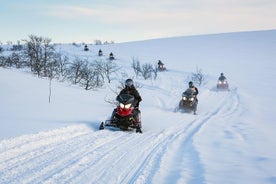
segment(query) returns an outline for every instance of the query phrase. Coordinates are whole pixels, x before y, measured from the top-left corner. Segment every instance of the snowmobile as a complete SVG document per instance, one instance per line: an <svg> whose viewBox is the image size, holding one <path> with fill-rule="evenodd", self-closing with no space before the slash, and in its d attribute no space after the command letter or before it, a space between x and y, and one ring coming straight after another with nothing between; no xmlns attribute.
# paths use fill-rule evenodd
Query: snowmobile
<svg viewBox="0 0 276 184"><path fill-rule="evenodd" d="M158 65L158 71L161 71L159 72L164 71L166 70L166 67L163 65Z"/></svg>
<svg viewBox="0 0 276 184"><path fill-rule="evenodd" d="M224 80L218 80L217 87L218 90L229 90L229 86L227 80L226 79Z"/></svg>
<svg viewBox="0 0 276 184"><path fill-rule="evenodd" d="M197 106L198 102L195 95L194 96L194 91L192 89L188 88L185 92L182 93L182 99L180 100L178 109L183 112L194 112L192 113L196 114Z"/></svg>
<svg viewBox="0 0 276 184"><path fill-rule="evenodd" d="M136 122L136 120L135 116L140 116L140 112L139 109L135 108L135 100L133 96L128 94L122 94L117 97L118 104L116 109L114 115L112 115L111 119L101 123L99 129L102 130L106 128L104 127L115 127L125 131L125 130L129 130L136 129L136 133L142 133L141 127L141 123L140 122ZM140 118L141 117L137 118L140 119Z"/></svg>
<svg viewBox="0 0 276 184"><path fill-rule="evenodd" d="M102 56L103 55L102 50L99 50L98 55L98 56Z"/></svg>
<svg viewBox="0 0 276 184"><path fill-rule="evenodd" d="M109 60L114 60L115 58L112 52L109 54Z"/></svg>
<svg viewBox="0 0 276 184"><path fill-rule="evenodd" d="M89 49L87 45L84 46L84 51L89 51Z"/></svg>
<svg viewBox="0 0 276 184"><path fill-rule="evenodd" d="M158 64L158 67L157 68L159 72L161 71L165 71L166 69L166 68L160 59L157 64Z"/></svg>

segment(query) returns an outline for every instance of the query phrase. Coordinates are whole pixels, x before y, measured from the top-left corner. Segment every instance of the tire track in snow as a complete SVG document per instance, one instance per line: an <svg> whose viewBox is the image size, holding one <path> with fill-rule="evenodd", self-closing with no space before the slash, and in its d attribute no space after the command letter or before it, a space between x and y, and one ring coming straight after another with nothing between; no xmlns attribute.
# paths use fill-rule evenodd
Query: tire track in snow
<svg viewBox="0 0 276 184"><path fill-rule="evenodd" d="M38 142L38 144L42 144L42 139L43 141L46 137L48 139L51 135L54 139L55 136L57 140L67 135L73 135L77 133L75 132L83 133L86 128L87 131L86 127L82 126L69 126L71 127L66 127L49 131L41 132L36 134L28 135L23 135L18 137L5 140L1 140L0 145L0 155L2 159L2 153L6 152L9 150L17 149L25 145L27 145L31 142L32 143ZM12 156L14 154L12 154L8 156Z"/></svg>
<svg viewBox="0 0 276 184"><path fill-rule="evenodd" d="M51 165L44 169L43 173L40 174L41 176L32 179L32 183L34 181L44 181L48 182L53 183L52 179L54 178L54 183L68 183L64 181L64 176L69 177L67 176L72 176L72 174L73 173L69 173L63 174L61 176L62 180L63 181L59 182L56 180L56 176L60 173L62 173L69 168L69 169L73 167L77 164L82 165L86 163L82 163L80 164L78 163L84 159L82 158L86 158L90 154L94 156L94 153L97 153L97 149L98 150L107 145L112 144L123 138L126 135L120 134L115 135L117 136L111 137L106 137L106 135L102 134L104 132L95 132L86 139L82 139L80 144L78 148L73 152L70 153L70 155L64 158L60 159L55 162L56 167L51 169ZM108 147L108 149L112 149L112 147ZM76 177L74 174L73 176ZM78 169L79 171L79 166Z"/></svg>
<svg viewBox="0 0 276 184"><path fill-rule="evenodd" d="M54 167L64 167L64 161L60 166L56 163L66 159L68 160L73 159L71 155L74 154L76 155L82 148L84 143L89 143L89 139L97 143L97 134L94 135L94 137L90 134L86 134L81 136L70 139L56 145L49 145L49 147L43 147L41 150L40 146L36 151L36 153L43 152L37 155L31 153L29 154L23 155L23 158L19 157L18 160L24 160L24 162L17 163L11 167L4 170L1 177L1 181L4 181L8 183L16 181L20 181L21 182L25 180L30 180L31 178L44 176L45 174L47 175L49 171L47 168L51 167L50 172L55 172L57 169ZM37 176L37 171L41 173ZM120 136L116 138L119 139ZM44 175L43 174L44 171Z"/></svg>
<svg viewBox="0 0 276 184"><path fill-rule="evenodd" d="M196 134L200 131L201 127L210 121L214 117L220 115L225 115L229 114L228 108L224 108L224 104L228 104L227 107L233 107L230 114L236 111L238 107L239 101L236 93L232 94L223 95L216 107L209 112L198 119L193 121L184 127L179 127L179 130L176 135L172 140L170 145L168 145L167 151L163 154L159 164L157 162L158 167L166 167L170 162L170 167L164 170L166 172L155 172L156 176L147 176L148 180L144 183L149 183L153 182L152 179L156 179L160 181L154 183L164 182L181 183L186 183L190 182L195 183L204 183L204 170L199 158L199 154L196 150L193 145L193 140ZM177 181L178 179L181 180L181 178L188 178L188 180L182 181ZM154 166L152 171L145 171L148 173L154 173ZM229 96L235 99L234 101L228 99ZM185 161L190 159L194 162ZM184 174L187 177L183 177Z"/></svg>
<svg viewBox="0 0 276 184"><path fill-rule="evenodd" d="M142 152L137 150L137 145L148 145L149 140L153 140L157 136L154 134L143 134L143 135L136 137L136 135L130 135L130 139L122 144L120 141L114 150L113 148L112 153L116 154L109 154L105 155L103 159L96 162L91 163L87 168L84 173L74 180L74 183L81 183L86 181L82 181L83 175L88 175L86 174L98 172L98 174L93 177L92 183L96 182L104 183L108 182L115 183L129 183L129 181L132 178L133 172L137 172L137 166L135 166L138 162L139 164L141 159L142 161L144 156L140 156L148 153ZM127 172L121 172L117 174L114 180L110 181L114 173L118 172L118 170L125 171ZM103 168L103 170L99 172L98 168L99 168L103 165L107 165L109 168ZM152 152L152 142L149 147ZM144 151L146 148L141 149ZM107 179L105 182L105 177ZM163 138L162 140L167 139ZM158 147L158 144L155 146Z"/></svg>
<svg viewBox="0 0 276 184"><path fill-rule="evenodd" d="M231 91L230 90L228 96L226 96L230 98L227 100L233 102L231 103L226 103L226 104L222 106L222 111L223 113L221 115L223 118L228 117L235 113L236 113L239 108L240 104L241 104L239 95L237 91L237 89L235 89Z"/></svg>
<svg viewBox="0 0 276 184"><path fill-rule="evenodd" d="M82 129L78 128L71 128L72 130L65 128L61 129L45 132L40 133L36 135L23 136L18 138L19 139L14 139L11 141L2 141L5 143L1 143L3 149L1 149L0 157L1 159L0 170L10 169L12 169L8 167L15 167L16 165L20 165L24 162L26 162L28 158L29 159L28 155L34 155L38 156L48 149L55 149L51 147L59 144L67 140L73 139L86 133L88 132ZM12 142L16 142L15 147L14 145L6 149L5 150L7 144L12 144ZM24 139L23 144L17 144L24 136ZM46 136L48 133L48 137Z"/></svg>
<svg viewBox="0 0 276 184"><path fill-rule="evenodd" d="M128 143L132 139L125 139L129 137L128 133L122 132L116 132L121 136L116 139L113 138L111 142L107 142L106 140L102 141L102 145L98 147L92 149L88 149L86 154L81 157L76 158L72 164L68 165L69 167L65 168L60 172L56 174L47 180L47 182L54 183L58 182L59 183L82 183L86 181L80 181L76 182L76 180L81 180L86 177L90 173L98 173L90 179L94 178L93 179L101 174L100 169L101 167L102 169L102 164L106 166L106 160L104 159L110 160L108 157L113 156L109 154L111 153L119 147L120 147L122 138L127 140L124 143L124 145ZM104 134L104 135L112 138L113 133L105 131L100 131L105 133ZM75 174L71 175L73 174L71 173L77 173ZM65 177L63 176L69 176L67 177L63 178ZM113 159L110 161L113 162Z"/></svg>
<svg viewBox="0 0 276 184"><path fill-rule="evenodd" d="M128 135L130 139L123 143L119 140L117 144L111 146L107 144L106 147L109 147L111 149L105 150L100 150L104 148L99 148L99 152L101 151L101 157L93 157L93 155L89 155L85 158L85 162L90 164L79 164L80 162L70 166L68 170L53 177L53 180L49 180L49 182L74 183L82 183L86 181L88 175L92 173L98 173L95 175L91 176L90 183L104 183L108 182L117 183L131 183L136 180L136 179L142 171L143 169L151 158L158 159L156 156L156 152L158 153L162 153L162 150L167 147L167 142L172 138L173 134L162 133L162 135L152 134L149 133L142 136L138 135ZM137 145L146 145L147 149L143 148L143 152L136 149ZM122 169L127 172L122 172L115 174L116 176L111 182L110 179L118 170ZM62 178L62 176L70 174L71 172L71 177L67 178ZM150 144L146 144L150 141L148 140L153 140ZM72 173L77 173L80 175L72 175ZM104 168L100 170L104 166L109 166ZM124 164L127 163L127 166ZM138 175L135 175L136 172ZM107 178L107 181L104 180Z"/></svg>

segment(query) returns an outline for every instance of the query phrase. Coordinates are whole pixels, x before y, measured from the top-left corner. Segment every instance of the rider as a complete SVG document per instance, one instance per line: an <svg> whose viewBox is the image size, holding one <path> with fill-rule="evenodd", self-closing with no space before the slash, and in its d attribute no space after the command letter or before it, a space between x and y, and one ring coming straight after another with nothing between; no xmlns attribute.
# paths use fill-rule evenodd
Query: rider
<svg viewBox="0 0 276 184"><path fill-rule="evenodd" d="M114 59L114 56L112 52L109 54L109 59L112 59L110 60Z"/></svg>
<svg viewBox="0 0 276 184"><path fill-rule="evenodd" d="M101 56L102 56L102 52L101 48L98 52L98 55Z"/></svg>
<svg viewBox="0 0 276 184"><path fill-rule="evenodd" d="M199 92L198 91L198 90L194 85L192 81L191 81L187 84L189 84L189 89L192 89L193 93L193 94L195 97L196 103L198 103L198 101L197 96ZM194 114L196 114L197 106L196 104L194 111Z"/></svg>
<svg viewBox="0 0 276 184"><path fill-rule="evenodd" d="M158 60L158 68L163 68L163 64L164 65L161 60Z"/></svg>
<svg viewBox="0 0 276 184"><path fill-rule="evenodd" d="M134 102L134 106L135 108L133 113L134 115L135 120L138 124L140 127L141 125L140 113L141 113L139 109L139 104L142 100L142 99L139 93L135 87L133 83L133 80L131 79L127 79L125 82L125 88L121 90L118 96L117 95L117 99L119 95L124 94L128 94L133 96L135 101ZM112 115L112 119L113 118L116 112L116 110L115 108Z"/></svg>
<svg viewBox="0 0 276 184"><path fill-rule="evenodd" d="M137 108L139 108L139 104L142 100L142 99L139 93L135 87L134 88L133 80L131 79L127 79L125 82L125 88L121 90L118 96L122 94L129 94L133 96L134 96L135 102L134 101L135 105L135 108L139 109Z"/></svg>
<svg viewBox="0 0 276 184"><path fill-rule="evenodd" d="M226 80L226 78L222 72L218 80L222 81Z"/></svg>
<svg viewBox="0 0 276 184"><path fill-rule="evenodd" d="M194 85L192 81L190 81L189 84L189 88L193 90L193 92L194 90L193 95L195 95L195 97L197 97L198 93L198 90ZM197 99L198 98L196 98L196 99Z"/></svg>

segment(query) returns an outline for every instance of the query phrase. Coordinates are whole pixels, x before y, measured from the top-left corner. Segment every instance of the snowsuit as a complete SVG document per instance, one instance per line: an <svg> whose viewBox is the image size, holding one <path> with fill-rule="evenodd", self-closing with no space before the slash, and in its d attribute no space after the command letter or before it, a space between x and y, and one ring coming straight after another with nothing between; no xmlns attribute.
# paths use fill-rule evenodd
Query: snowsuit
<svg viewBox="0 0 276 184"><path fill-rule="evenodd" d="M199 92L198 93L198 89L194 86L190 87L188 87L194 91L193 95L195 95L196 102L198 105L198 100L197 96ZM197 108L197 105L196 107L194 112L196 112Z"/></svg>
<svg viewBox="0 0 276 184"><path fill-rule="evenodd" d="M198 89L194 86L189 88L191 89L195 92L193 93L196 97L197 96L199 92L198 93Z"/></svg>
<svg viewBox="0 0 276 184"><path fill-rule="evenodd" d="M160 59L158 62L158 68L163 68L163 64L164 65L161 61Z"/></svg>
<svg viewBox="0 0 276 184"><path fill-rule="evenodd" d="M221 75L218 80L222 81L226 80L226 77L223 75Z"/></svg>

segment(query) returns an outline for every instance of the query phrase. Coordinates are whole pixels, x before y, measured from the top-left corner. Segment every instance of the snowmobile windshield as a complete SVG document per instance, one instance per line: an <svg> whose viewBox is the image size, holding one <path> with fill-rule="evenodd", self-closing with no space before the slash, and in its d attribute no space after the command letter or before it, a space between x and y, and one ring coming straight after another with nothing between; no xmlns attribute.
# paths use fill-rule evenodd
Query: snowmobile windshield
<svg viewBox="0 0 276 184"><path fill-rule="evenodd" d="M125 104L123 105L129 104L133 104L134 100L134 97L132 95L126 94L122 94L118 96L117 99L119 102L120 103Z"/></svg>
<svg viewBox="0 0 276 184"><path fill-rule="evenodd" d="M226 77L224 76L220 76L219 79L219 81L226 81Z"/></svg>
<svg viewBox="0 0 276 184"><path fill-rule="evenodd" d="M184 93L183 91L182 97L186 97L184 96L188 97L192 96L194 94L194 90L190 88L188 88Z"/></svg>

